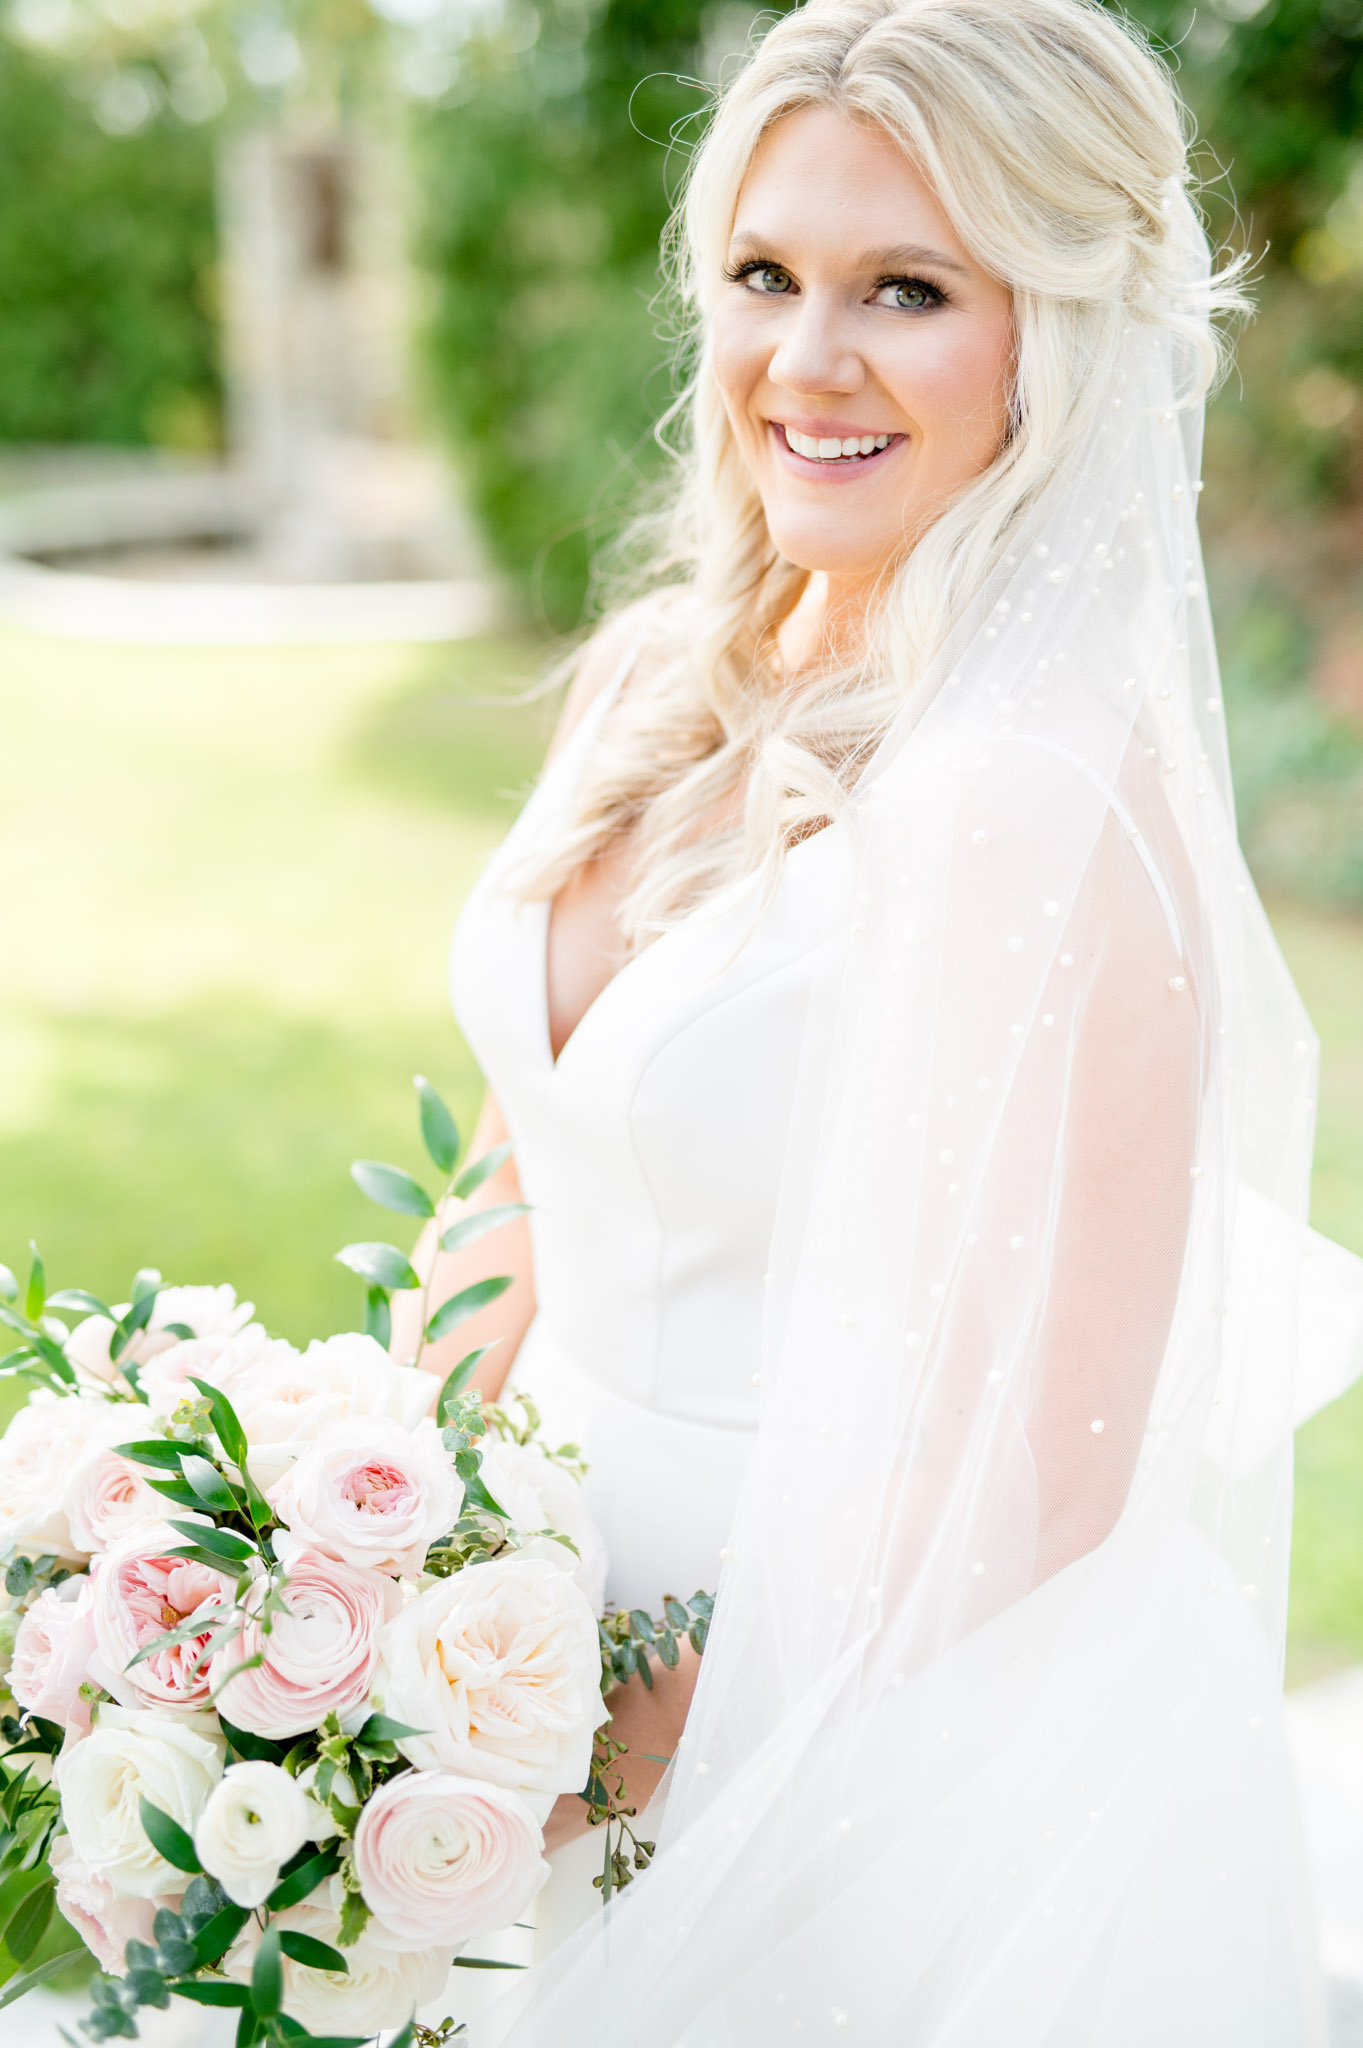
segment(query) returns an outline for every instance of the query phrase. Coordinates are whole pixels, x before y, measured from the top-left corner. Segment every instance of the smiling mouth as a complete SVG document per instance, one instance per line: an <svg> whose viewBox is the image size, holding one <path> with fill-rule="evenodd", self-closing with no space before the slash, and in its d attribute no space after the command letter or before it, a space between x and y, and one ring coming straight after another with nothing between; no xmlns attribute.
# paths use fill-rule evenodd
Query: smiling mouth
<svg viewBox="0 0 1363 2048"><path fill-rule="evenodd" d="M813 465L843 471L872 466L906 437L900 433L869 433L841 438L809 436L798 432L781 422L773 420L770 424L772 431L790 453Z"/></svg>

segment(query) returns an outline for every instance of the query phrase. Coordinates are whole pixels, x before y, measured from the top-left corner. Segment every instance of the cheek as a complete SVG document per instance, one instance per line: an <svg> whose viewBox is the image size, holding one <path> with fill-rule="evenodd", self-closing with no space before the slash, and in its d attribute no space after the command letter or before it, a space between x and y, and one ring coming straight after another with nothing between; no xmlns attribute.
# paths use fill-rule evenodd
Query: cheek
<svg viewBox="0 0 1363 2048"><path fill-rule="evenodd" d="M1004 327L928 337L924 346L891 372L891 388L939 459L973 470L986 466L997 452L1007 425L1007 394L1011 355L1008 329Z"/></svg>
<svg viewBox="0 0 1363 2048"><path fill-rule="evenodd" d="M711 335L711 362L713 373L726 407L736 428L741 428L746 418L747 403L764 370L771 347L764 345L753 324L728 314L721 308L714 318Z"/></svg>

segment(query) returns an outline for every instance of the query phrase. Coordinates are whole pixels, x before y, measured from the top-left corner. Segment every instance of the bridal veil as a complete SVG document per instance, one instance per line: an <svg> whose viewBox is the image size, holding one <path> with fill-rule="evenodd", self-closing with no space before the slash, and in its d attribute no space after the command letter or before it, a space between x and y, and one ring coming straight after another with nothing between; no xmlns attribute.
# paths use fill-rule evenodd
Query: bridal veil
<svg viewBox="0 0 1363 2048"><path fill-rule="evenodd" d="M1321 2038L1310 1913L1279 1721L1295 1419L1349 1383L1361 1359L1358 1267L1306 1228L1318 1048L1237 847L1223 713L1197 527L1209 264L1204 236L1181 184L1170 180L1162 205L1181 267L1177 318L1115 299L1092 313L1087 394L1062 452L852 793L856 900L811 1001L771 1261L758 1434L653 1868L553 1958L511 2036L515 2048L758 2048L790 2037L909 2048L1297 2048Z"/></svg>

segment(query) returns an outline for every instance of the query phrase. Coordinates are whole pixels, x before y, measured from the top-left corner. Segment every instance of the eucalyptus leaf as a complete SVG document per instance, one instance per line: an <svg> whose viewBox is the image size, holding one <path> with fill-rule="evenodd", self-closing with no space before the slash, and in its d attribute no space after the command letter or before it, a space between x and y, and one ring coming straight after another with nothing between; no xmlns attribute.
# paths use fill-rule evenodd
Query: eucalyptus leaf
<svg viewBox="0 0 1363 2048"><path fill-rule="evenodd" d="M434 1215L435 1207L428 1193L413 1176L400 1168L380 1162L361 1160L353 1163L350 1170L352 1178L364 1194L377 1204L391 1211L428 1219Z"/></svg>
<svg viewBox="0 0 1363 2048"><path fill-rule="evenodd" d="M418 1075L413 1079L419 1098L419 1110L422 1138L428 1154L439 1170L447 1176L453 1173L459 1152L460 1140L456 1123L444 1100L424 1076Z"/></svg>
<svg viewBox="0 0 1363 2048"><path fill-rule="evenodd" d="M511 1155L512 1145L508 1142L495 1147L467 1168L454 1184L452 1192L457 1199L467 1199L486 1180L496 1173Z"/></svg>
<svg viewBox="0 0 1363 2048"><path fill-rule="evenodd" d="M337 1261L355 1273L370 1285L392 1290L405 1291L418 1288L421 1283L407 1256L397 1248L386 1243L366 1241L346 1246L334 1256Z"/></svg>

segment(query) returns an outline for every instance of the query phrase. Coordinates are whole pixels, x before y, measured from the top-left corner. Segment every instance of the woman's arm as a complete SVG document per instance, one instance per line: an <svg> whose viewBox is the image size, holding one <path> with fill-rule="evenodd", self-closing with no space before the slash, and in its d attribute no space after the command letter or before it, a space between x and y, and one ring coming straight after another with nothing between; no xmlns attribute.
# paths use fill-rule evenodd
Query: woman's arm
<svg viewBox="0 0 1363 2048"><path fill-rule="evenodd" d="M654 1793L683 1731L699 1673L700 1659L688 1643L681 1644L678 1668L669 1671L657 1659L651 1664L652 1691L634 1678L607 1695L612 1717L606 1732L627 1748L617 1767L626 1787L625 1803L641 1814ZM551 1851L587 1832L589 1808L577 1793L559 1798L545 1827L545 1847Z"/></svg>

